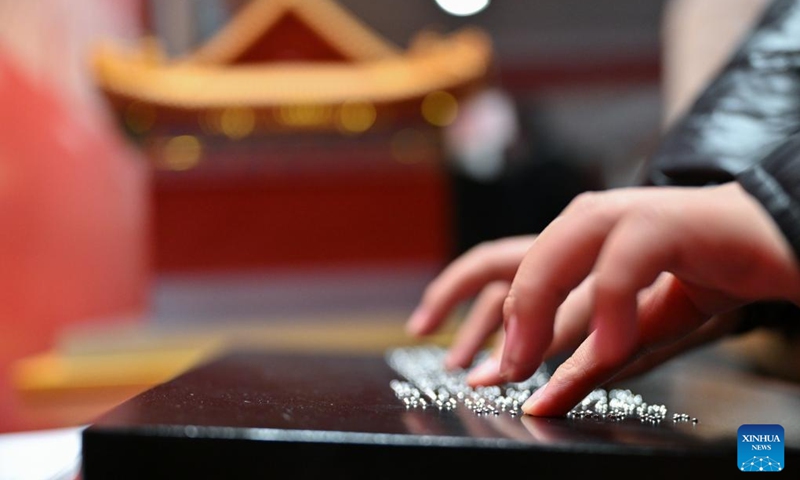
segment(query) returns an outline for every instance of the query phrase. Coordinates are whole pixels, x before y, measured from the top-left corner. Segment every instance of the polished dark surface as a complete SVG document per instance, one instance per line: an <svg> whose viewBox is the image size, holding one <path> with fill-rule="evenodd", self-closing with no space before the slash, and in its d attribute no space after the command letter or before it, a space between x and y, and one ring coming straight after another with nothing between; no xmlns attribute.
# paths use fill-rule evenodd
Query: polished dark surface
<svg viewBox="0 0 800 480"><path fill-rule="evenodd" d="M435 408L407 409L388 385L397 375L381 357L369 356L278 354L235 352L198 367L123 404L96 421L84 432L84 478L177 478L169 473L224 474L231 478L251 478L268 474L279 466L291 466L301 478L317 474L346 475L350 478L405 478L426 473L425 461L445 462L452 473L469 473L475 462L500 462L512 471L535 468L540 476L603 471L647 474L647 478L666 478L682 472L708 473L716 478L739 473L736 469L736 430L744 423L779 423L785 428L786 474L800 470L800 387L749 373L705 354L676 361L622 386L642 395L647 402L665 404L669 409L668 419L655 426L631 419L617 424L591 420L478 415L463 407L450 411ZM672 423L672 411L698 417L698 423Z"/></svg>

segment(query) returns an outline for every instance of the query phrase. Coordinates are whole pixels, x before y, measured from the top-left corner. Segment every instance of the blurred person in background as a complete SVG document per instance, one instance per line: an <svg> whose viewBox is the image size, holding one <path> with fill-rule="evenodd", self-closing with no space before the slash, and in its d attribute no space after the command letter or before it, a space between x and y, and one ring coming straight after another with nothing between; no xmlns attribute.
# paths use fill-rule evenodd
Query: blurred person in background
<svg viewBox="0 0 800 480"><path fill-rule="evenodd" d="M457 119L444 129L444 148L453 196L456 238L455 253L459 254L484 241L543 229L580 192L603 188L599 173L581 164L579 155L571 150L549 127L544 108L528 106L523 110L515 101L512 95L497 87L491 87L477 93L463 100Z"/></svg>
<svg viewBox="0 0 800 480"><path fill-rule="evenodd" d="M88 48L100 38L136 39L141 34L137 0L40 0L34 1L0 0L0 105L0 220L3 226L0 245L0 413L6 413L6 368L16 359L54 347L65 327L81 323L101 323L140 314L146 309L149 294L148 211L148 168L138 153L123 138L100 97L88 70ZM0 429L14 428L3 421L21 421L15 415L0 415Z"/></svg>
<svg viewBox="0 0 800 480"><path fill-rule="evenodd" d="M797 68L800 48L800 1L796 0L674 0L666 5L664 24L665 135L659 147L642 168L640 185L581 195L540 232L482 243L452 261L428 287L406 326L410 334L420 338L437 330L457 305L469 299L474 300L449 350L446 368L470 368L477 352L493 337L498 342L489 358L470 371L468 381L475 386L525 380L546 360L565 354L547 385L536 391L522 408L528 414L546 416L563 415L599 385L646 371L688 349L763 326L775 326L789 337L800 323L800 138L800 79Z"/></svg>

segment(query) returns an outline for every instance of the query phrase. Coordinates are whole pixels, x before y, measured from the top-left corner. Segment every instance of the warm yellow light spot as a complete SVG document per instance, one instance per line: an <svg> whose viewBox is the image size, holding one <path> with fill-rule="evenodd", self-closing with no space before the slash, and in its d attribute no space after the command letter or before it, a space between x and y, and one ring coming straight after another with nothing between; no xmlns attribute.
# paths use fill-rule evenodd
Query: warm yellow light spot
<svg viewBox="0 0 800 480"><path fill-rule="evenodd" d="M228 137L235 140L243 138L252 133L255 127L255 114L252 109L244 107L237 107L224 109L219 117L219 128L222 133Z"/></svg>
<svg viewBox="0 0 800 480"><path fill-rule="evenodd" d="M198 123L202 131L207 135L216 135L221 133L220 122L220 112L213 111L209 110L198 114Z"/></svg>
<svg viewBox="0 0 800 480"><path fill-rule="evenodd" d="M151 65L158 65L163 63L165 59L165 53L157 36L149 35L141 39L139 53L140 59Z"/></svg>
<svg viewBox="0 0 800 480"><path fill-rule="evenodd" d="M124 121L127 128L132 132L136 134L143 134L150 130L154 125L156 118L156 112L154 106L139 102L131 102L126 108L124 112Z"/></svg>
<svg viewBox="0 0 800 480"><path fill-rule="evenodd" d="M293 127L317 127L329 123L332 115L331 108L323 105L293 105L289 106L284 106L280 108L276 115L277 121L283 125Z"/></svg>
<svg viewBox="0 0 800 480"><path fill-rule="evenodd" d="M369 129L375 122L377 114L375 107L370 102L346 102L341 107L339 111L339 126L342 131L346 133L361 133Z"/></svg>
<svg viewBox="0 0 800 480"><path fill-rule="evenodd" d="M400 163L409 164L414 164L429 160L432 153L432 143L429 137L419 130L412 128L406 128L395 133L390 142L390 148L394 159Z"/></svg>
<svg viewBox="0 0 800 480"><path fill-rule="evenodd" d="M165 168L172 170L181 171L190 169L194 167L198 164L202 154L202 144L195 136L189 135L182 135L171 138L164 146L162 153L162 161Z"/></svg>
<svg viewBox="0 0 800 480"><path fill-rule="evenodd" d="M458 113L458 103L455 97L450 93L443 91L435 91L426 95L421 104L421 112L424 119L431 124L435 126L442 127L450 125L455 119Z"/></svg>

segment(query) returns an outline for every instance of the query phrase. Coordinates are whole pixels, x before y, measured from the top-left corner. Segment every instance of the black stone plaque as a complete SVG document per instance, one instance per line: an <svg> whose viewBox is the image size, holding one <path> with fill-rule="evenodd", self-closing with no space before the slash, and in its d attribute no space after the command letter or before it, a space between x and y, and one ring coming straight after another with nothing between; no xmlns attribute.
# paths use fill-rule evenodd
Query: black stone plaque
<svg viewBox="0 0 800 480"><path fill-rule="evenodd" d="M671 363L623 385L651 401L695 417L698 422L673 422L670 415L658 424L635 421L612 422L572 418L538 418L522 415L478 415L468 409L408 408L389 386L398 375L381 356L367 355L243 352L232 352L201 365L118 406L83 430L83 480L185 478L273 478L280 474L291 478L408 479L440 477L471 478L486 470L499 478L577 478L606 473L646 479L691 476L718 478L743 475L737 468L737 429L744 423L779 423L785 428L785 476L796 478L800 466L800 387L695 358Z"/></svg>

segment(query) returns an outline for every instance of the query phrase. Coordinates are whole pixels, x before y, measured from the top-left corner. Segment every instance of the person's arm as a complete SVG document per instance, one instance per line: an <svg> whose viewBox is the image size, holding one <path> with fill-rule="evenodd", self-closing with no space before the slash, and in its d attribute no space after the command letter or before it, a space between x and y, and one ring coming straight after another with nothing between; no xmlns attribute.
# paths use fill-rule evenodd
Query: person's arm
<svg viewBox="0 0 800 480"><path fill-rule="evenodd" d="M709 76L708 72L693 76L680 71L697 69L698 63L679 58L680 48L666 48L666 67L671 67L667 74L667 98L687 105L666 108L671 112L684 107L685 113L672 124L659 148L646 164L642 181L645 185L680 186L717 184L736 180L765 207L778 225L800 259L800 136L800 34L800 0L770 0L766 8L758 5L759 1L738 7L747 9L747 17L763 9L760 18L744 35L731 33L725 37L739 42L729 60L697 95L686 91L698 87L696 77ZM786 302L759 302L743 308L742 332L764 325L797 329L785 319L800 318L800 308ZM673 39L682 27L673 21L668 27ZM673 7L673 13L690 7L684 0ZM718 59L710 59L708 68L717 68ZM744 19L731 29L741 29ZM686 99L693 95L697 98L691 103ZM703 34L690 32L689 38ZM672 64L682 60L684 64Z"/></svg>
<svg viewBox="0 0 800 480"><path fill-rule="evenodd" d="M800 259L800 133L795 133L777 148L764 158L736 175L737 180L747 192L757 199L771 215L791 245L796 254Z"/></svg>
<svg viewBox="0 0 800 480"><path fill-rule="evenodd" d="M684 114L709 82L719 73L732 54L763 14L764 10L772 0L667 0L662 8L661 31L661 74L662 126L666 129Z"/></svg>
<svg viewBox="0 0 800 480"><path fill-rule="evenodd" d="M800 129L800 0L772 0L761 17L748 32L720 71L704 88L681 117L672 123L654 154L646 162L641 180L641 184L667 186L702 186L735 180L737 176L763 159Z"/></svg>

